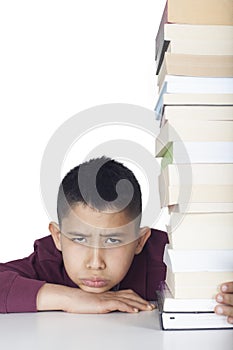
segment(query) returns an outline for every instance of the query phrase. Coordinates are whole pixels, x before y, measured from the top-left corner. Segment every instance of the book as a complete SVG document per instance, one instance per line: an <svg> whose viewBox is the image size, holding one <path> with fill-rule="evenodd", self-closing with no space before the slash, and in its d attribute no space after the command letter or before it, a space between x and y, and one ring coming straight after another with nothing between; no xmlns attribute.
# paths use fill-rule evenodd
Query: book
<svg viewBox="0 0 233 350"><path fill-rule="evenodd" d="M185 214L208 213L232 213L233 211L233 202L226 203L222 202L217 203L215 202L208 203L202 202L204 203L197 203L199 202L193 203L187 202L185 203L180 203L173 205L169 205L168 208L168 212L169 214L176 213Z"/></svg>
<svg viewBox="0 0 233 350"><path fill-rule="evenodd" d="M170 142L166 145L162 145L160 141L156 138L156 147L155 151L156 157L163 157L161 164L161 167L164 168L169 164L178 164L201 163L233 163L233 142L189 142L176 141Z"/></svg>
<svg viewBox="0 0 233 350"><path fill-rule="evenodd" d="M199 299L214 298L218 291L218 286L222 283L233 280L233 250L176 250L170 249L170 245L166 245L165 247L163 260L167 267L166 282L174 298L185 298L190 299L195 298Z"/></svg>
<svg viewBox="0 0 233 350"><path fill-rule="evenodd" d="M166 93L193 94L233 94L233 78L229 77L200 77L186 76L166 75L164 79L163 89Z"/></svg>
<svg viewBox="0 0 233 350"><path fill-rule="evenodd" d="M233 271L195 271L175 272L171 271L171 269L167 267L166 282L174 298L193 299L209 299L214 298L219 291L219 286L223 283L232 281L233 275Z"/></svg>
<svg viewBox="0 0 233 350"><path fill-rule="evenodd" d="M212 249L216 250L233 249L233 212L226 212L210 213L206 212L202 213L180 213L172 212L170 216L170 220L167 226L168 238L170 247L175 250L205 250Z"/></svg>
<svg viewBox="0 0 233 350"><path fill-rule="evenodd" d="M233 5L231 0L220 1L216 0L167 0L164 11L166 18L166 22L177 23L203 24L233 25Z"/></svg>
<svg viewBox="0 0 233 350"><path fill-rule="evenodd" d="M213 312L195 312L191 313L187 312L162 312L160 309L160 320L161 328L164 330L198 330L225 329L231 329L233 328L232 324L228 324L226 316L217 315Z"/></svg>
<svg viewBox="0 0 233 350"><path fill-rule="evenodd" d="M167 75L201 77L233 77L233 56L227 55L202 55L178 54L170 53L166 52L162 63L161 68L158 74L157 84L160 90L164 81L165 81Z"/></svg>
<svg viewBox="0 0 233 350"><path fill-rule="evenodd" d="M204 106L196 105L194 106L165 106L163 112L161 123L161 127L168 121L171 123L177 121L181 121L184 123L188 123L191 121L220 120L218 121L224 120L228 120L233 121L233 106Z"/></svg>
<svg viewBox="0 0 233 350"><path fill-rule="evenodd" d="M178 120L171 122L169 121L162 126L156 140L156 153L160 153L169 148L172 143L177 142L233 142L233 121L190 121L188 125L182 121Z"/></svg>
<svg viewBox="0 0 233 350"><path fill-rule="evenodd" d="M233 194L233 164L195 164L189 163L191 164L169 164L161 170L159 177L159 189L161 205L162 207L164 206L181 203L196 202L232 202Z"/></svg>
<svg viewBox="0 0 233 350"><path fill-rule="evenodd" d="M233 196L233 185L184 185L170 186L166 184L162 176L159 176L159 186L160 202L161 208L164 207L180 203L203 203L201 202L208 203L216 202L223 203L221 202L231 203Z"/></svg>
<svg viewBox="0 0 233 350"><path fill-rule="evenodd" d="M165 282L161 282L157 291L156 292L158 303L160 306L163 312L213 312L214 308L218 304L214 298L204 299L199 299L195 298L191 299L179 298L174 298L171 293L166 283Z"/></svg>
<svg viewBox="0 0 233 350"><path fill-rule="evenodd" d="M170 41L165 52L169 52L175 54L199 55L233 55L232 40L226 39L217 40L214 38L207 40L200 39L195 40L181 39L177 38ZM164 60L164 55L163 58Z"/></svg>
<svg viewBox="0 0 233 350"><path fill-rule="evenodd" d="M191 163L189 164L168 164L167 167L161 170L161 174L164 178L167 185L171 186L195 185L199 184L214 185L233 185L233 163L227 164L222 163L218 164L207 164Z"/></svg>
<svg viewBox="0 0 233 350"><path fill-rule="evenodd" d="M228 40L232 40L233 36L233 25L220 25L222 26L216 25L198 25L197 23L193 24L176 24L164 23L164 40L170 41L175 39L184 40L188 39L189 41L196 40L214 40Z"/></svg>
<svg viewBox="0 0 233 350"><path fill-rule="evenodd" d="M167 86L165 83L164 86L161 90L155 107L154 109L157 120L161 120L163 113L164 107L169 105L172 106L180 105L181 106L197 106L195 105L204 106L233 106L233 94L209 93L171 93L167 93Z"/></svg>
<svg viewBox="0 0 233 350"><path fill-rule="evenodd" d="M217 94L219 93L211 94L206 94L196 93L198 94L176 93L171 94L167 93L164 93L163 100L163 104L164 106L169 105L184 105L182 106L188 105L192 106L197 105L206 106L232 106L233 104L233 94Z"/></svg>
<svg viewBox="0 0 233 350"><path fill-rule="evenodd" d="M214 40L218 42L223 41L231 42L233 38L233 25L203 25L195 23L196 24L172 24L168 23L162 18L156 38L156 48L155 52L156 66L156 75L159 72L165 53L168 49L169 43L177 40L182 41L187 41L192 42L198 41L202 41L209 42Z"/></svg>
<svg viewBox="0 0 233 350"><path fill-rule="evenodd" d="M220 317L214 313L214 308L217 304L216 300L212 298L210 299L195 299L197 298L188 299L174 298L168 288L166 283L161 283L158 290L156 291L157 297L157 302L160 318L161 325L162 329L166 330L173 329L196 329L233 328L233 325L229 324L225 315Z"/></svg>
<svg viewBox="0 0 233 350"><path fill-rule="evenodd" d="M230 276L233 276L233 250L229 249L225 250L187 250L177 250L171 249L170 245L166 244L164 251L163 260L167 267L173 272L195 272L193 273L202 272L225 272L223 273L230 272Z"/></svg>

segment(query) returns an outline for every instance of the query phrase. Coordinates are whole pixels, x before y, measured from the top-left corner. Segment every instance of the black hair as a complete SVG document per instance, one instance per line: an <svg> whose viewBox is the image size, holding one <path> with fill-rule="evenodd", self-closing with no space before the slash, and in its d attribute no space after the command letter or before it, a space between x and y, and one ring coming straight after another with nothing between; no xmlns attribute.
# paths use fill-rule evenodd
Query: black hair
<svg viewBox="0 0 233 350"><path fill-rule="evenodd" d="M62 219L67 215L70 208L77 204L87 205L92 208L99 211L113 210L118 212L124 210L130 220L136 220L140 224L142 208L141 190L138 182L133 172L121 163L110 158L103 156L103 157L92 159L77 166L69 171L62 181L59 187L57 203L57 214L60 227L61 227Z"/></svg>

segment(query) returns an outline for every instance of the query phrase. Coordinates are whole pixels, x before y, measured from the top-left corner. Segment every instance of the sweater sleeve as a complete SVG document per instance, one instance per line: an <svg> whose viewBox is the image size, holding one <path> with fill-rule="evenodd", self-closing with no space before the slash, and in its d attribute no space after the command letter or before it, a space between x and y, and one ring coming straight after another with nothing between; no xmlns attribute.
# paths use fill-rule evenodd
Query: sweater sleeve
<svg viewBox="0 0 233 350"><path fill-rule="evenodd" d="M38 255L36 251L28 257L23 259L13 261L6 263L0 263L0 313L23 312L37 312L36 304L36 300L37 294L40 288L46 283L44 277L39 275L38 270L40 268L40 264L38 260Z"/></svg>
<svg viewBox="0 0 233 350"><path fill-rule="evenodd" d="M1 266L0 269L0 313L23 312L37 312L36 303L36 297L39 290L43 285L46 281L42 281L28 278L22 276L18 273L13 271L8 270L1 272Z"/></svg>

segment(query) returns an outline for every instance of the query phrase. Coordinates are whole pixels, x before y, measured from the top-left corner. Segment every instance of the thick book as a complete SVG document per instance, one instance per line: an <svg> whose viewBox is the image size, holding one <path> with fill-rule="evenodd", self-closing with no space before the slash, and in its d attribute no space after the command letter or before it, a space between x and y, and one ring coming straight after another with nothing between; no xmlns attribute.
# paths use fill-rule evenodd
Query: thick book
<svg viewBox="0 0 233 350"><path fill-rule="evenodd" d="M174 205L168 206L168 211L170 215L173 213L185 214L189 214L218 213L233 213L233 202L227 203L222 202L216 203L217 202L205 203L206 202L200 203L193 203L188 202L184 203L179 203Z"/></svg>
<svg viewBox="0 0 233 350"><path fill-rule="evenodd" d="M233 196L233 185L181 185L173 186L167 185L162 176L160 174L159 179L159 188L160 202L161 208L181 203L203 203L201 202L208 203L223 203L221 202L231 203Z"/></svg>
<svg viewBox="0 0 233 350"><path fill-rule="evenodd" d="M183 94L225 94L233 94L233 77L202 77L186 76L166 75L164 79L163 90L167 93L174 94L178 93Z"/></svg>
<svg viewBox="0 0 233 350"><path fill-rule="evenodd" d="M166 244L164 251L163 260L167 267L173 272L225 272L229 272L233 275L233 250L230 249L216 250L209 249L205 250L175 250L171 248L169 244Z"/></svg>
<svg viewBox="0 0 233 350"><path fill-rule="evenodd" d="M222 202L231 203L233 196L233 164L191 164L169 164L161 170L159 177L159 188L161 207L175 204L193 202L201 203L212 202Z"/></svg>
<svg viewBox="0 0 233 350"><path fill-rule="evenodd" d="M226 120L233 121L233 106L201 106L197 105L195 106L165 106L163 112L161 123L161 127L168 121L171 123L178 121L182 121L184 123L189 123L193 121L205 121L209 120L211 121L216 120L221 121Z"/></svg>
<svg viewBox="0 0 233 350"><path fill-rule="evenodd" d="M233 121L191 121L187 124L182 121L178 120L176 121L169 121L162 126L158 135L156 139L156 154L160 154L167 150L173 142L229 142L229 143L233 142Z"/></svg>
<svg viewBox="0 0 233 350"><path fill-rule="evenodd" d="M165 245L163 260L167 267L166 283L171 293L174 298L194 299L208 299L215 298L216 294L218 293L220 284L233 280L233 250L175 250L171 249L169 245Z"/></svg>
<svg viewBox="0 0 233 350"><path fill-rule="evenodd" d="M175 54L198 55L233 55L232 39L225 39L217 40L213 37L212 40L195 39L197 40L182 39L176 38L178 39L172 39L169 43L165 52L169 52Z"/></svg>
<svg viewBox="0 0 233 350"><path fill-rule="evenodd" d="M185 93L176 93L170 94L165 92L163 98L164 106L169 105L181 105L194 106L198 105L203 106L232 106L233 104L233 94L228 94L210 93L206 94L198 93L193 93L189 94Z"/></svg>
<svg viewBox="0 0 233 350"><path fill-rule="evenodd" d="M158 303L164 312L213 312L215 307L218 303L216 302L215 298L203 299L199 299L195 298L191 299L179 298L174 298L171 293L165 281L161 282L157 291L156 292Z"/></svg>
<svg viewBox="0 0 233 350"><path fill-rule="evenodd" d="M219 291L219 286L223 283L229 282L233 280L233 271L194 271L174 272L167 266L166 282L174 298L195 299L193 298L202 299L207 299L214 298Z"/></svg>
<svg viewBox="0 0 233 350"><path fill-rule="evenodd" d="M161 328L168 331L171 330L201 330L224 329L231 329L233 328L232 324L228 323L226 316L217 315L213 312L195 312L191 313L187 312L163 312L160 308L160 320Z"/></svg>
<svg viewBox="0 0 233 350"><path fill-rule="evenodd" d="M162 329L166 330L195 329L204 329L233 328L233 325L228 323L226 316L219 316L214 313L214 307L218 304L214 298L208 299L195 299L197 298L189 299L178 299L173 297L166 283L162 283L156 292L157 298L157 304L160 316L160 321Z"/></svg>
<svg viewBox="0 0 233 350"><path fill-rule="evenodd" d="M170 143L161 149L161 143L156 138L156 147L155 151L156 157L162 157L161 166L163 169L169 164L179 164L202 163L233 163L233 142L187 142L177 141Z"/></svg>
<svg viewBox="0 0 233 350"><path fill-rule="evenodd" d="M226 0L222 1L216 0L167 0L165 7L165 14L166 19L163 21L174 23L204 24L205 25L209 24L224 25L233 25L233 4L231 0Z"/></svg>
<svg viewBox="0 0 233 350"><path fill-rule="evenodd" d="M169 224L166 226L167 228L169 243L171 248L175 250L206 250L211 249L216 250L233 249L233 212L226 212L210 213L206 212L202 213L181 213L171 212Z"/></svg>
<svg viewBox="0 0 233 350"><path fill-rule="evenodd" d="M170 186L185 185L204 185L202 184L211 185L233 185L233 164L206 164L192 163L190 164L170 164L165 168L161 170L161 174L164 178L165 183Z"/></svg>
<svg viewBox="0 0 233 350"><path fill-rule="evenodd" d="M215 298L216 294L218 293L220 284L225 282L232 281L233 275L233 250L173 250L167 244L165 247L163 260L167 267L166 283L174 298L185 298L190 299L194 298L201 299Z"/></svg>
<svg viewBox="0 0 233 350"><path fill-rule="evenodd" d="M199 55L181 54L177 54L166 52L164 58L161 68L158 74L157 84L160 90L165 80L167 75L183 76L204 77L233 77L233 56L227 55Z"/></svg>
<svg viewBox="0 0 233 350"><path fill-rule="evenodd" d="M156 105L154 109L156 118L157 120L161 120L165 106L233 106L233 93L228 94L224 93L202 93L199 91L196 93L186 93L188 92L181 93L180 91L176 93L168 93L167 88L167 84L165 83L159 94ZM180 78L186 78L185 76ZM230 79L229 77L225 79ZM214 78L217 79L219 78Z"/></svg>
<svg viewBox="0 0 233 350"><path fill-rule="evenodd" d="M214 39L218 42L223 41L231 41L233 37L233 25L201 25L196 23L194 24L174 24L166 23L166 19L163 17L161 21L156 39L156 49L155 56L157 69L156 73L158 74L164 57L165 52L168 51L169 43L177 40L190 42L195 41L202 40L206 42L211 41Z"/></svg>

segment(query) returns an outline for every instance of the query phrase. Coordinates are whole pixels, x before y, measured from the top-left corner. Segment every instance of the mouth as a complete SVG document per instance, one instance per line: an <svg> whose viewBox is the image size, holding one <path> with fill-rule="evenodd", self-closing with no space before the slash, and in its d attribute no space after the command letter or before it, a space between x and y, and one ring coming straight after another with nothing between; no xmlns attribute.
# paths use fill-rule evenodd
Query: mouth
<svg viewBox="0 0 233 350"><path fill-rule="evenodd" d="M81 280L83 284L84 285L88 287L95 288L101 288L107 286L108 282L107 280L98 278L93 278L89 279L83 279Z"/></svg>

